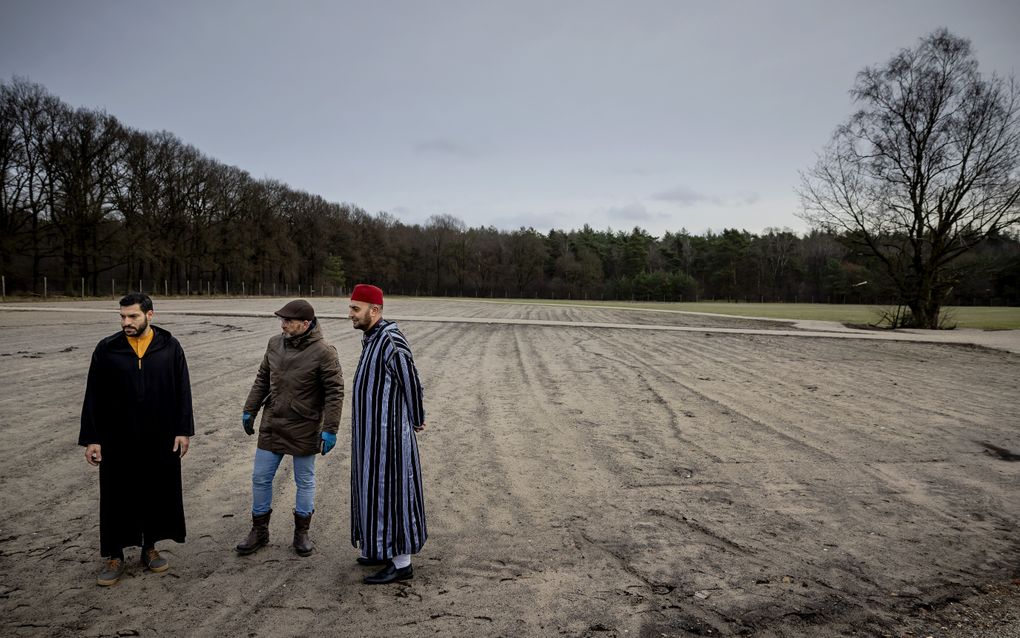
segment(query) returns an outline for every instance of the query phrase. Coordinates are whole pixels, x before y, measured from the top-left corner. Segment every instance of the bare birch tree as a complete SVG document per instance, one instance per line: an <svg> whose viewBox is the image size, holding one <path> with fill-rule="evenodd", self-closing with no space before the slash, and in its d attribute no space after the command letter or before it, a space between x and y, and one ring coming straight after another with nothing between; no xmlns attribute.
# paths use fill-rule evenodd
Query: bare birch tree
<svg viewBox="0 0 1020 638"><path fill-rule="evenodd" d="M814 168L801 176L802 217L817 227L844 234L878 259L910 313L906 323L923 328L939 328L941 309L957 280L953 261L990 236L1020 222L1020 96L1015 80L981 75L969 41L941 29L921 39L917 48L902 50L883 66L861 70L850 93L861 108L837 129Z"/></svg>

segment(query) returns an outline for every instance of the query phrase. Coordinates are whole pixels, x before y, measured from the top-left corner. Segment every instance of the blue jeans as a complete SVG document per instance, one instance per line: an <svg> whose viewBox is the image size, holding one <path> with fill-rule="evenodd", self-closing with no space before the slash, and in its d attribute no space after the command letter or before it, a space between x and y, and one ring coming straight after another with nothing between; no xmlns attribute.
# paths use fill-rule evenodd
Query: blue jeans
<svg viewBox="0 0 1020 638"><path fill-rule="evenodd" d="M255 456L252 479L253 483L253 501L252 514L256 516L269 512L272 504L272 491L274 477L284 455L257 448ZM296 495L295 512L306 517L314 512L315 478L314 468L316 454L305 456L293 456L294 478L297 489Z"/></svg>

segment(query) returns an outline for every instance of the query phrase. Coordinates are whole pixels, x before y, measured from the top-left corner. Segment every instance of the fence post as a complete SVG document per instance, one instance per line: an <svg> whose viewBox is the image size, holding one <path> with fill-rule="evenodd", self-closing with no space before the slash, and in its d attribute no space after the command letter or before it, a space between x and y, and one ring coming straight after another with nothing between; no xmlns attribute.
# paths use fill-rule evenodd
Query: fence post
<svg viewBox="0 0 1020 638"><path fill-rule="evenodd" d="M48 279L45 275L43 278L44 282L44 300L48 298Z"/></svg>
<svg viewBox="0 0 1020 638"><path fill-rule="evenodd" d="M164 296L167 297L168 295L168 282L165 278L164 280Z"/></svg>
<svg viewBox="0 0 1020 638"><path fill-rule="evenodd" d="M81 279L81 297L84 302L85 299L85 279L83 276Z"/></svg>
<svg viewBox="0 0 1020 638"><path fill-rule="evenodd" d="M5 302L6 298L6 287L5 276L0 276L0 288L2 288L2 292L0 292L0 300Z"/></svg>

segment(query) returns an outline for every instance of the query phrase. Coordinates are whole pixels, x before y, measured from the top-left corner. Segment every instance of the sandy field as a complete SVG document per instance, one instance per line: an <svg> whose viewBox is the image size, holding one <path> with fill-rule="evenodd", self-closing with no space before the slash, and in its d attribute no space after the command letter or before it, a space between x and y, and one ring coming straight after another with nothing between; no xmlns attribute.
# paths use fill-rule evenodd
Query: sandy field
<svg viewBox="0 0 1020 638"><path fill-rule="evenodd" d="M270 336L280 329L270 313L287 300L156 301L156 321L180 339L190 360L197 425L183 473L188 542L160 544L172 567L162 575L143 572L132 549L126 576L111 588L98 588L98 472L86 464L76 440L87 365L96 341L118 330L116 302L0 305L0 506L0 636L585 636L596 637L725 636L1020 636L1020 334L996 333L992 349L975 336L852 332L833 326L648 311L457 301L393 299L385 316L397 320L412 346L426 392L428 429L419 436L431 538L415 560L415 578L407 584L366 587L349 541L349 398L336 451L319 458L313 556L301 559L290 549L294 487L289 460L277 476L270 546L246 558L232 551L250 527L250 479L255 440L241 431L240 410ZM313 299L326 335L336 346L349 384L360 353L360 335L345 318L345 300Z"/></svg>

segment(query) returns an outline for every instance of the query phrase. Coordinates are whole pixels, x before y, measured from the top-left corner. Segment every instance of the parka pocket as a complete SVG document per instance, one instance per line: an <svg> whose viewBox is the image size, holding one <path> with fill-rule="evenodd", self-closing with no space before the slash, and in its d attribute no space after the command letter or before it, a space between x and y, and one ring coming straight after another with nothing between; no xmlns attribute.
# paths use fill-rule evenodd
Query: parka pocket
<svg viewBox="0 0 1020 638"><path fill-rule="evenodd" d="M290 407L293 412L300 417L317 423L321 418L321 411L311 407L300 401L292 400L290 403Z"/></svg>

